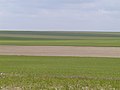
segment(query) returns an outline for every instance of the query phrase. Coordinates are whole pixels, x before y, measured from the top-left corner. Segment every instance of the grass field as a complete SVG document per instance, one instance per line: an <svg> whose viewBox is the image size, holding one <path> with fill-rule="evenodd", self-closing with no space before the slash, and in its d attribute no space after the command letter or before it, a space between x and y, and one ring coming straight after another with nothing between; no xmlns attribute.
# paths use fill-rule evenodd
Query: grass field
<svg viewBox="0 0 120 90"><path fill-rule="evenodd" d="M42 57L24 56L0 56L0 73L1 71L0 78L0 82L1 90L48 90L120 90L120 58L102 58L76 57Z"/></svg>
<svg viewBox="0 0 120 90"><path fill-rule="evenodd" d="M119 47L120 45L120 33L116 32L117 33L113 32L63 32L65 31L61 32L46 32L38 31L40 32L36 31L37 32L29 31L0 31L0 45L15 45L30 46L34 45L35 46L110 46Z"/></svg>

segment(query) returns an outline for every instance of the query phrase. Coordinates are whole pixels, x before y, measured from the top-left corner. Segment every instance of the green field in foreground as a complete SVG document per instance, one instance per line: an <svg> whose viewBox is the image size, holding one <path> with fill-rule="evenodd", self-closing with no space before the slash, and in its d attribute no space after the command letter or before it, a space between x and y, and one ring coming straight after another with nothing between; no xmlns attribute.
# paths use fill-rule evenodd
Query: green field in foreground
<svg viewBox="0 0 120 90"><path fill-rule="evenodd" d="M120 33L118 32L67 32L63 31L59 32L51 31L52 32L45 31L47 32L43 31L0 31L0 45L15 45L30 46L34 45L35 46L107 46L120 47Z"/></svg>
<svg viewBox="0 0 120 90"><path fill-rule="evenodd" d="M0 56L0 73L1 71L0 78L0 86L2 90L49 90L120 90L120 58L93 58L91 57L92 58L85 57L87 58L79 57L42 57L36 56L38 57L32 56Z"/></svg>

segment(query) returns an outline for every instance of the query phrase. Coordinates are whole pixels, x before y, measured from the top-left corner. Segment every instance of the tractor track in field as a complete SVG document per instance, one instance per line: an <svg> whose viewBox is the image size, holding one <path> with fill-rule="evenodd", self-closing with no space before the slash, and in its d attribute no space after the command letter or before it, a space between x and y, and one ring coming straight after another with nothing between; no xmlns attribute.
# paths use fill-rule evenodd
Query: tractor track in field
<svg viewBox="0 0 120 90"><path fill-rule="evenodd" d="M68 46L0 46L0 55L17 55L32 56L73 56L88 57L113 57L120 58L120 47L84 47Z"/></svg>

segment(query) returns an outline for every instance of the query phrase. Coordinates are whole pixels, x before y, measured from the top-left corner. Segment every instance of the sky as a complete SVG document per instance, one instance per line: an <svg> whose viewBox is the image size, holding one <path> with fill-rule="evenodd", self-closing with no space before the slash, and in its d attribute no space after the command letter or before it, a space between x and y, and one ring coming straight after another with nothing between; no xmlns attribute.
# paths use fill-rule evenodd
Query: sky
<svg viewBox="0 0 120 90"><path fill-rule="evenodd" d="M0 0L0 29L3 30L53 30L51 31L58 30L65 30L65 31L69 30L92 31L120 31L120 0Z"/></svg>

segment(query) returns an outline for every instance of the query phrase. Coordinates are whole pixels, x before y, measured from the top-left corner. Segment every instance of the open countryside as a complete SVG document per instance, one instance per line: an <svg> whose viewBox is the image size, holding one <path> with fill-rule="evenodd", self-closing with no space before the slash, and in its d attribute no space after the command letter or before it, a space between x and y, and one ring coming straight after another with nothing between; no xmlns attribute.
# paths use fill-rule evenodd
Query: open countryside
<svg viewBox="0 0 120 90"><path fill-rule="evenodd" d="M44 32L38 31L40 32L27 31L29 32L21 31L0 31L0 85L1 90L119 90L120 88L120 42L120 33L108 32Z"/></svg>

